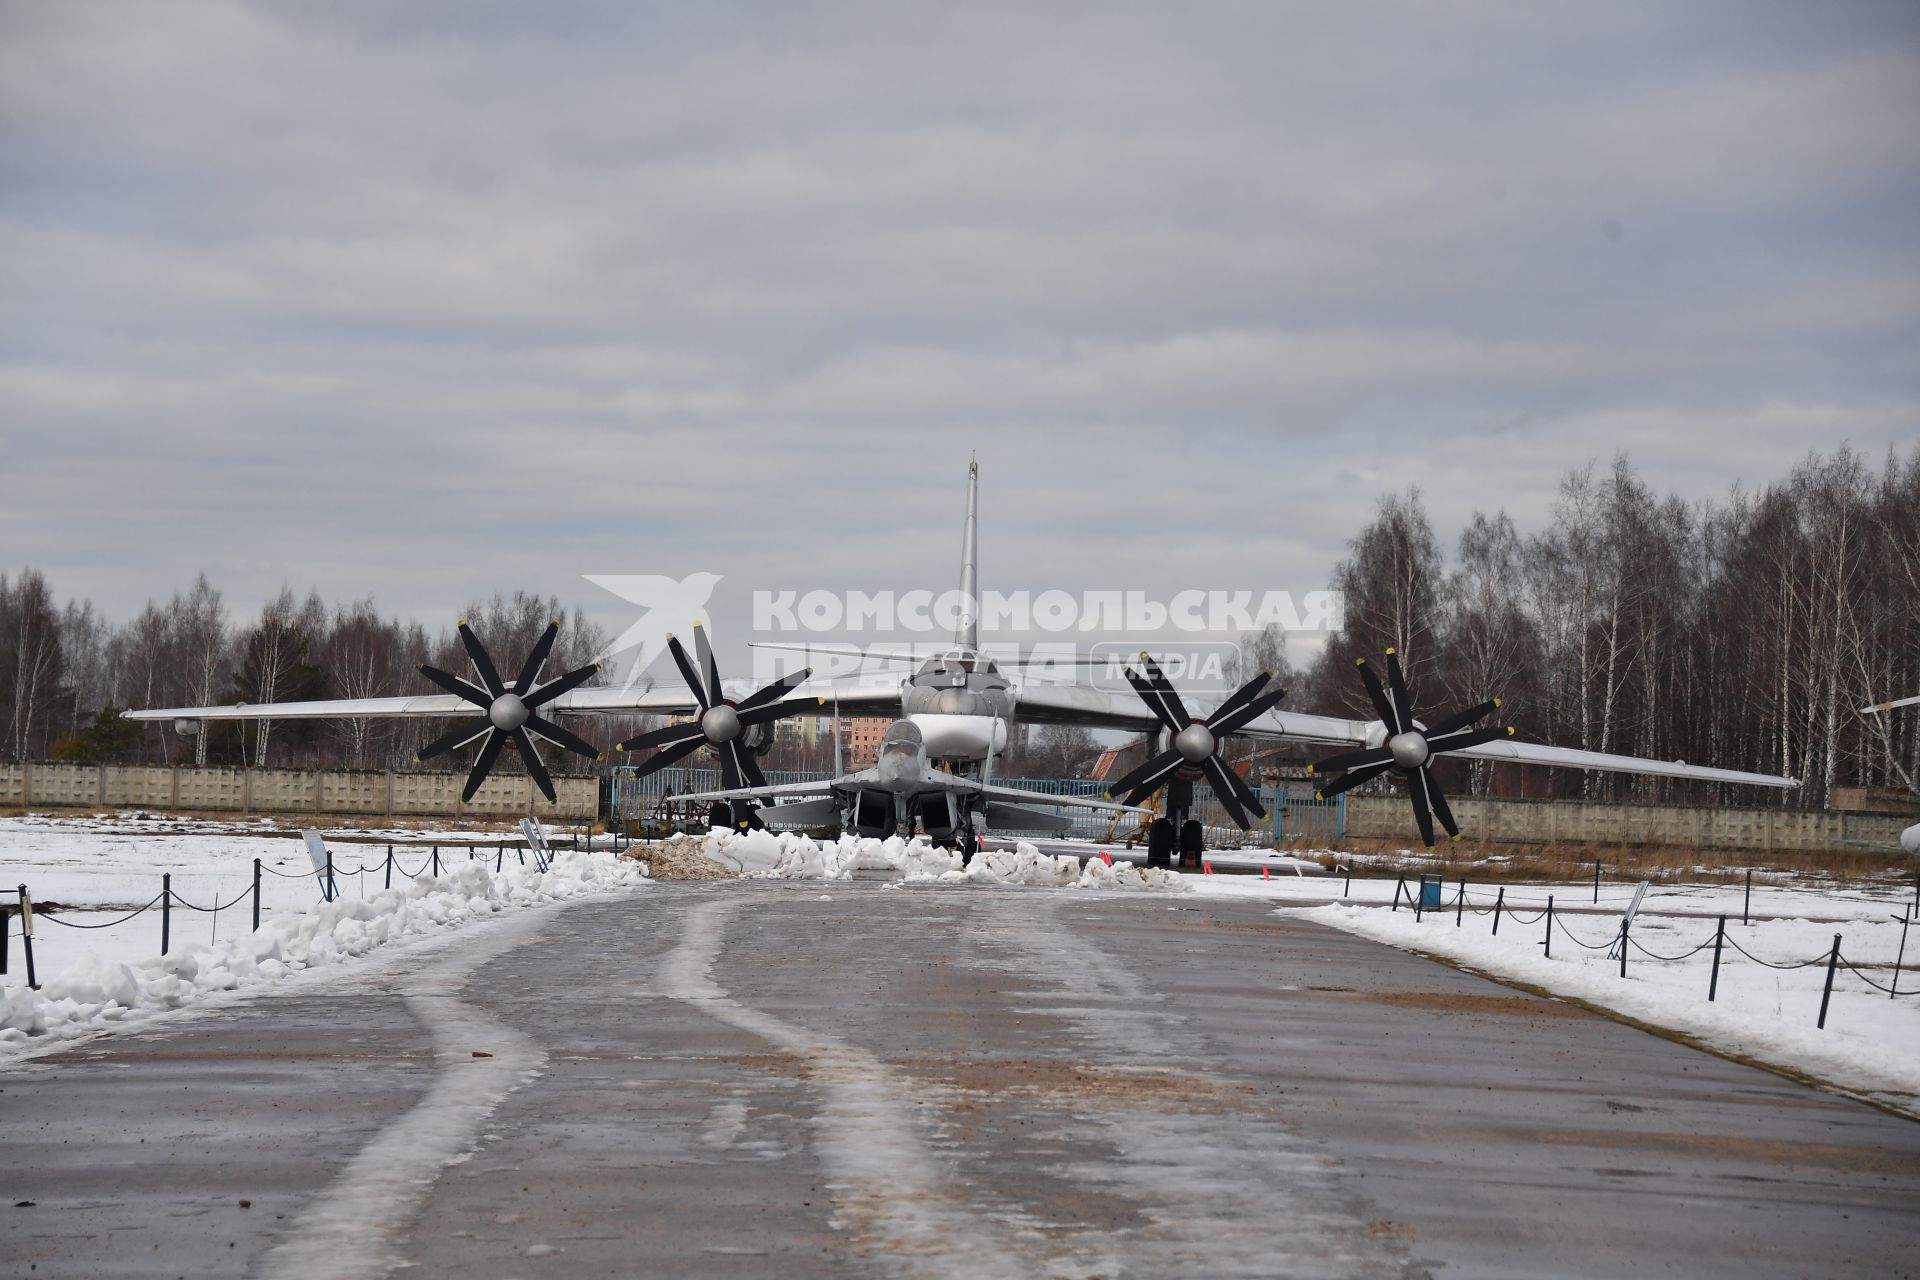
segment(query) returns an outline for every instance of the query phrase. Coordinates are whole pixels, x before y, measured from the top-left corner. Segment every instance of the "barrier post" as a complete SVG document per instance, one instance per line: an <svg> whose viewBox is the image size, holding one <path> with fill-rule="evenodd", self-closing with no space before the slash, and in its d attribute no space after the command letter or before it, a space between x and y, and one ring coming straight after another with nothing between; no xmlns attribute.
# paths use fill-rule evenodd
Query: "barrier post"
<svg viewBox="0 0 1920 1280"><path fill-rule="evenodd" d="M337 894L337 885L334 874L333 854L329 848L326 856L325 883L323 887L323 896L325 901L331 902Z"/></svg>
<svg viewBox="0 0 1920 1280"><path fill-rule="evenodd" d="M171 900L170 873L163 873L162 914L162 933L160 953L164 956L168 953L170 945L170 906Z"/></svg>
<svg viewBox="0 0 1920 1280"><path fill-rule="evenodd" d="M1504 886L1500 886L1497 893L1493 919L1492 935L1497 936L1504 902Z"/></svg>
<svg viewBox="0 0 1920 1280"><path fill-rule="evenodd" d="M1424 886L1414 894L1414 903L1416 923L1419 923L1423 919L1424 897Z"/></svg>
<svg viewBox="0 0 1920 1280"><path fill-rule="evenodd" d="M496 873L500 872L503 868L504 860L504 849L505 847L504 842L497 847L496 856Z"/></svg>
<svg viewBox="0 0 1920 1280"><path fill-rule="evenodd" d="M1620 960L1619 977L1626 978L1627 960L1627 955L1629 948L1629 923L1623 919L1619 938L1620 954Z"/></svg>
<svg viewBox="0 0 1920 1280"><path fill-rule="evenodd" d="M1596 859L1595 863L1594 882L1593 900L1596 905L1598 903L1601 877L1602 871L1602 865L1600 860Z"/></svg>
<svg viewBox="0 0 1920 1280"><path fill-rule="evenodd" d="M10 949L9 918L9 911L4 906L0 906L0 976L5 976L8 971L8 954Z"/></svg>
<svg viewBox="0 0 1920 1280"><path fill-rule="evenodd" d="M432 876L437 880L440 875L440 862L437 844L432 846L431 862L432 866Z"/></svg>
<svg viewBox="0 0 1920 1280"><path fill-rule="evenodd" d="M1404 874L1396 876L1396 887L1391 909L1392 913L1397 913L1401 895L1404 888Z"/></svg>
<svg viewBox="0 0 1920 1280"><path fill-rule="evenodd" d="M252 900L252 927L256 933L260 927L261 907L261 859L256 857L253 861Z"/></svg>
<svg viewBox="0 0 1920 1280"><path fill-rule="evenodd" d="M1826 1021L1832 988L1840 950L1841 934L1835 933L1825 983L1817 1027L1823 1030Z"/></svg>
<svg viewBox="0 0 1920 1280"><path fill-rule="evenodd" d="M390 889L394 858L392 845L388 844L386 852L383 887Z"/></svg>
<svg viewBox="0 0 1920 1280"><path fill-rule="evenodd" d="M1464 880L1459 886L1456 904L1456 928L1461 927L1464 908L1465 886Z"/></svg>
<svg viewBox="0 0 1920 1280"><path fill-rule="evenodd" d="M1743 900L1742 921L1744 927L1749 924L1750 903L1752 882L1752 870L1748 868L1745 878L1745 890Z"/></svg>
<svg viewBox="0 0 1920 1280"><path fill-rule="evenodd" d="M1550 894L1546 910L1545 958L1551 958L1551 942L1554 913L1554 897Z"/></svg>
<svg viewBox="0 0 1920 1280"><path fill-rule="evenodd" d="M1345 868L1345 884L1343 890L1343 897L1350 896L1351 888L1352 868L1351 861Z"/></svg>
<svg viewBox="0 0 1920 1280"><path fill-rule="evenodd" d="M1714 1002L1717 995L1717 981L1721 963L1726 917L1723 915L1719 917L1714 943L1714 950L1709 992L1709 1002Z"/></svg>
<svg viewBox="0 0 1920 1280"><path fill-rule="evenodd" d="M1901 916L1892 918L1898 919L1902 926L1901 937L1890 988L1890 1000L1898 995L1898 987L1904 956L1904 951L1910 919L1903 911ZM0 954L0 973L4 973L4 956Z"/></svg>
<svg viewBox="0 0 1920 1280"><path fill-rule="evenodd" d="M22 884L17 887L22 921L23 935L23 951L28 985L29 989L38 990L33 943L31 898L26 885Z"/></svg>

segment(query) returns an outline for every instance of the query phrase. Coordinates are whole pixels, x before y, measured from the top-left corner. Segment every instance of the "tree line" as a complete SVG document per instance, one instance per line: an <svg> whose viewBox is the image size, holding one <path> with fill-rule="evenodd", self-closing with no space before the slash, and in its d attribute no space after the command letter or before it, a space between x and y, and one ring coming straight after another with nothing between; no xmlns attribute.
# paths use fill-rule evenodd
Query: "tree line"
<svg viewBox="0 0 1920 1280"><path fill-rule="evenodd" d="M1797 793L1754 793L1648 778L1448 764L1478 794L1564 794L1652 801L1685 797L1823 807L1841 784L1920 790L1920 714L1859 715L1860 705L1920 691L1920 446L1875 462L1845 446L1809 456L1781 481L1700 503L1657 494L1624 457L1571 469L1560 482L1547 528L1524 534L1506 512L1475 512L1451 548L1441 547L1418 489L1385 495L1332 576L1345 601L1344 624L1308 671L1288 672L1282 636L1264 633L1246 644L1247 668L1270 668L1295 688L1287 707L1372 718L1352 661L1397 648L1427 718L1499 695L1501 717L1531 739L1587 749L1793 775L1807 782ZM454 633L381 614L370 599L339 606L284 590L252 617L235 620L207 578L115 625L84 600L58 601L44 575L30 567L0 584L0 758L366 768L406 767L441 722L369 719L212 722L197 736L119 717L122 707L374 697L433 691L416 673L423 661L460 672L469 665ZM553 598L518 592L471 604L465 615L501 662L517 661L552 618L563 622L548 672L590 663L607 643L601 628ZM1023 757L1082 768L1099 744L1084 734L1021 744ZM637 718L581 717L576 731L606 748L644 722ZM782 742L767 763L784 765L801 744Z"/></svg>
<svg viewBox="0 0 1920 1280"><path fill-rule="evenodd" d="M1501 717L1530 738L1564 746L1788 775L1805 783L1778 800L1792 806L1825 807L1837 786L1858 784L1920 792L1920 714L1861 715L1860 706L1920 692L1920 447L1874 462L1846 446L1810 454L1780 482L1697 503L1655 493L1624 457L1571 469L1560 482L1548 528L1524 536L1504 511L1474 513L1450 553L1443 554L1417 489L1385 496L1333 577L1345 600L1344 626L1304 681L1309 705L1371 716L1352 661L1397 647L1422 714L1434 717L1499 695ZM1656 801L1690 794L1754 804L1762 794L1654 778L1478 766L1470 783L1480 794L1552 793Z"/></svg>

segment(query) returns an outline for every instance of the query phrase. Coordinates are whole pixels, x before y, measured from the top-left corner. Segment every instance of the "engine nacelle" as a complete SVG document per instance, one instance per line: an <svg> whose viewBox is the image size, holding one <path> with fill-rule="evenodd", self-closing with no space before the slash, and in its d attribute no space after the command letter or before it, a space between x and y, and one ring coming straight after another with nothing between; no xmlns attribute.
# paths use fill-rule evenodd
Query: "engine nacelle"
<svg viewBox="0 0 1920 1280"><path fill-rule="evenodd" d="M1910 855L1920 856L1920 824L1916 824L1906 829L1902 834L1900 841L1902 849Z"/></svg>
<svg viewBox="0 0 1920 1280"><path fill-rule="evenodd" d="M203 722L198 719L181 718L174 721L174 730L179 736L191 737L199 734L203 728Z"/></svg>
<svg viewBox="0 0 1920 1280"><path fill-rule="evenodd" d="M854 831L858 836L884 839L894 834L897 825L892 793L880 791L859 791L855 796L851 815Z"/></svg>

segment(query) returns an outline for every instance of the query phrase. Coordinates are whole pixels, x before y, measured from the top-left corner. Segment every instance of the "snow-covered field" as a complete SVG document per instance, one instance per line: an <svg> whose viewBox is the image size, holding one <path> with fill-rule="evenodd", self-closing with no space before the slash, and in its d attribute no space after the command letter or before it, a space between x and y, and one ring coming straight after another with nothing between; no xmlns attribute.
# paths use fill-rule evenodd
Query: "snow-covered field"
<svg viewBox="0 0 1920 1280"><path fill-rule="evenodd" d="M1581 999L1732 1052L1796 1069L1920 1114L1920 959L1920 926L1911 885L1754 884L1746 925L1742 925L1743 885L1677 884L1650 887L1633 928L1626 978L1606 951L1635 888L1610 881L1595 904L1591 883L1505 885L1499 936L1492 935L1494 887L1469 887L1466 912L1455 911L1457 885L1446 885L1444 908L1417 921L1409 905L1393 912L1394 879L1293 874L1310 865L1252 851L1211 856L1216 868L1264 866L1270 876L1166 872L1067 854L1049 854L1030 844L983 853L963 869L957 856L919 841L846 838L822 843L794 834L720 832L696 843L704 855L747 876L830 881L880 875L898 886L1032 886L1258 899L1383 942L1446 957L1473 969ZM42 917L35 932L41 995L37 1013L26 1006L17 917L0 1015L0 1042L15 1040L32 1020L73 1033L137 1015L105 1003L131 991L134 1011L169 1007L196 992L252 982L350 957L388 938L441 927L506 906L622 887L640 879L638 868L602 855L565 855L545 878L509 851L500 872L452 847L507 839L507 832L363 829L331 833L342 899L322 908L304 847L280 825L67 814L0 819L0 885L28 884L37 900L89 908L58 913L68 925L112 922L159 893L161 873L171 872L174 892L195 905L233 904L215 915L174 908L170 957L160 960L158 911L100 930L78 930ZM1838 933L1843 957L1824 1030L1816 1028L1828 953ZM265 870L262 933L250 939L248 885L256 856ZM1706 1001L1717 918L1729 916L1715 1002ZM438 842L445 872L438 888L422 888L403 873L422 871ZM1559 923L1550 958L1545 954L1542 910L1552 894ZM382 890L387 842L398 859L393 891ZM1870 985L1891 986L1897 956L1904 964L1898 999ZM1903 919L1913 926L1902 958Z"/></svg>
<svg viewBox="0 0 1920 1280"><path fill-rule="evenodd" d="M0 980L0 1053L25 1049L133 1022L201 998L336 965L407 937L436 932L509 909L633 887L646 881L643 864L602 853L560 851L547 871L520 862L516 853L469 859L450 842L475 839L471 832L394 832L397 868L392 888L383 888L386 850L383 844L334 843L340 898L323 904L303 843L221 824L136 822L124 818L32 817L0 820L0 885L27 884L36 902L108 908L38 913L33 928L39 992L28 989L20 916L9 893L9 969ZM195 912L175 904L168 953L160 955L161 914L156 908L127 919L129 912L159 893L162 873L173 874L172 891L196 905L230 904L219 912ZM262 929L252 931L250 888L255 857L277 874L262 875ZM428 871L434 839L444 841L441 876L401 874ZM399 837L417 841L402 850Z"/></svg>

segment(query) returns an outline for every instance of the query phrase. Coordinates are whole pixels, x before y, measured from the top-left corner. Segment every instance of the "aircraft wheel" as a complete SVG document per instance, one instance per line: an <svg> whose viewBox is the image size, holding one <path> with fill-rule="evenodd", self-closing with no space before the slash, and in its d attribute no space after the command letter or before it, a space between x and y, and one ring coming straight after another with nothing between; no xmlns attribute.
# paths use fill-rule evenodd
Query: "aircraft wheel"
<svg viewBox="0 0 1920 1280"><path fill-rule="evenodd" d="M723 801L715 801L709 807L708 823L710 831L722 831L731 829L733 820L731 806Z"/></svg>
<svg viewBox="0 0 1920 1280"><path fill-rule="evenodd" d="M1198 868L1201 864L1201 859L1204 848L1204 829L1197 820L1188 819L1180 828L1179 843L1182 867Z"/></svg>
<svg viewBox="0 0 1920 1280"><path fill-rule="evenodd" d="M1147 866L1170 867L1176 843L1176 835L1173 823L1165 817L1159 817L1152 820L1148 834L1148 853Z"/></svg>

